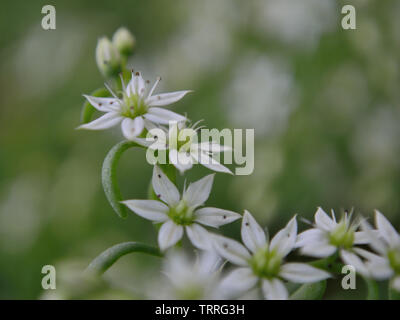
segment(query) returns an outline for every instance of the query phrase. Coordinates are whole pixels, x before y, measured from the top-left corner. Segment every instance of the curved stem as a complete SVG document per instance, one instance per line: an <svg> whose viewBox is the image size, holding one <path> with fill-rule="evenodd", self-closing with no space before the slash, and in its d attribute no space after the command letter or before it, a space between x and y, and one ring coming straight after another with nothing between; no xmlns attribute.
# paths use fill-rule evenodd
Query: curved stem
<svg viewBox="0 0 400 320"><path fill-rule="evenodd" d="M160 252L158 248L152 247L145 244L134 242L125 242L113 246L104 251L91 262L85 271L85 273L88 273L100 275L109 269L118 259L127 254L135 252L139 252L144 253L155 256L162 257L162 253Z"/></svg>
<svg viewBox="0 0 400 320"><path fill-rule="evenodd" d="M116 172L116 168L119 160L123 152L132 147L143 147L138 144L132 141L122 141L113 147L109 152L104 160L102 170L102 182L104 191L108 200L110 204L114 210L121 218L125 218L127 215L127 208L119 202L123 200L117 181Z"/></svg>

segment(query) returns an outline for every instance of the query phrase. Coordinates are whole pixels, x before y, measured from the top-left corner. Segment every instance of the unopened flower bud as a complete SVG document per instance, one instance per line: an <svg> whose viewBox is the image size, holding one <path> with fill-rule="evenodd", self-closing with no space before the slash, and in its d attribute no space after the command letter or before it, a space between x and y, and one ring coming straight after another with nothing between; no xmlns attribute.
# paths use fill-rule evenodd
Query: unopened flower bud
<svg viewBox="0 0 400 320"><path fill-rule="evenodd" d="M96 50L96 61L99 69L103 75L107 77L119 75L118 74L121 70L121 59L120 55L118 51L108 38L104 37L98 40Z"/></svg>
<svg viewBox="0 0 400 320"><path fill-rule="evenodd" d="M112 41L114 45L120 53L121 55L128 56L132 54L136 42L135 38L127 28L121 27L115 32L113 36Z"/></svg>

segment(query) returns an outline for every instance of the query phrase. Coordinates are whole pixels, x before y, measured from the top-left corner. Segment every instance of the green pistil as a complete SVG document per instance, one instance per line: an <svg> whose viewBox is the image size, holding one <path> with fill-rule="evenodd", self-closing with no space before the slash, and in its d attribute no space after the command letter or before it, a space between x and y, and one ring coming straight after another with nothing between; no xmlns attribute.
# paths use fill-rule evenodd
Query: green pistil
<svg viewBox="0 0 400 320"><path fill-rule="evenodd" d="M341 247L346 248L348 249L352 247L354 242L354 232L353 228L349 227L347 223L343 221L338 224L338 226L331 232L330 237L330 243L335 246L337 247Z"/></svg>
<svg viewBox="0 0 400 320"><path fill-rule="evenodd" d="M146 113L148 108L146 104L144 102L142 98L141 98L137 95L132 95L129 97L126 95L124 95L123 99L122 116L131 118L133 119Z"/></svg>
<svg viewBox="0 0 400 320"><path fill-rule="evenodd" d="M170 208L168 215L176 224L181 225L189 225L193 223L194 217L193 210L187 206L186 202L182 200L182 201L179 202L177 206Z"/></svg>
<svg viewBox="0 0 400 320"><path fill-rule="evenodd" d="M389 262L391 267L395 272L396 274L400 274L400 250L398 247L397 249L393 249L389 250L387 254Z"/></svg>
<svg viewBox="0 0 400 320"><path fill-rule="evenodd" d="M268 247L258 249L251 259L250 264L255 274L260 277L265 278L273 278L279 275L280 268L282 261L281 256L274 250L270 251Z"/></svg>

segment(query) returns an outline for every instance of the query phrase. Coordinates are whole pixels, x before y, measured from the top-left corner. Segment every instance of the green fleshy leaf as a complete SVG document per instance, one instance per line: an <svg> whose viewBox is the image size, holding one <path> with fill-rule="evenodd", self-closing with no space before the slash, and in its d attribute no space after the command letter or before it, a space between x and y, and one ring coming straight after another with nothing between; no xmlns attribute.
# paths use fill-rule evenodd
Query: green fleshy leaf
<svg viewBox="0 0 400 320"><path fill-rule="evenodd" d="M304 284L291 295L290 298L292 300L318 300L322 299L326 289L326 280L325 280L318 282L314 283L310 283Z"/></svg>
<svg viewBox="0 0 400 320"><path fill-rule="evenodd" d="M82 107L81 116L81 123L84 124L90 122L93 115L96 109L86 100L85 101ZM94 91L90 94L91 96L100 97L109 97L111 96L109 92L106 88L99 88Z"/></svg>
<svg viewBox="0 0 400 320"><path fill-rule="evenodd" d="M101 275L106 271L121 257L130 253L138 252L160 257L163 256L159 249L145 244L134 242L125 242L113 246L104 251L91 262L85 271L86 273L90 274L94 274Z"/></svg>
<svg viewBox="0 0 400 320"><path fill-rule="evenodd" d="M123 152L132 147L143 147L138 144L132 141L122 141L113 147L109 152L104 160L102 170L102 182L104 191L109 202L112 207L117 214L122 218L127 218L127 209L124 205L119 202L123 200L117 181L116 172L116 168L119 160Z"/></svg>

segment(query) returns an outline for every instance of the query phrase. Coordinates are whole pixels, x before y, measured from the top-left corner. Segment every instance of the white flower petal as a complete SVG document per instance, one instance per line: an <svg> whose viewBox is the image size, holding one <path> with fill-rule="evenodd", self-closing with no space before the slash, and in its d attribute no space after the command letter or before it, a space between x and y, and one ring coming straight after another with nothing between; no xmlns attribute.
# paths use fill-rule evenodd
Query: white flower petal
<svg viewBox="0 0 400 320"><path fill-rule="evenodd" d="M101 130L110 128L115 126L120 123L123 119L123 118L119 113L115 112L108 112L100 117L88 123L79 126L78 129L97 130Z"/></svg>
<svg viewBox="0 0 400 320"><path fill-rule="evenodd" d="M226 292L230 296L234 296L242 293L249 290L255 286L258 280L259 279L255 276L250 268L242 267L241 268L237 268L229 273L226 277L222 280L220 285L222 290Z"/></svg>
<svg viewBox="0 0 400 320"><path fill-rule="evenodd" d="M370 237L368 236L368 232L363 231L359 231L354 233L354 244L356 245L369 244L371 241ZM379 233L380 234L378 230L372 230L370 231L376 235L376 237L379 237Z"/></svg>
<svg viewBox="0 0 400 320"><path fill-rule="evenodd" d="M129 118L125 118L122 122L121 126L124 137L129 140L133 140L139 135L142 133L144 127L144 123L143 118L139 116L133 119Z"/></svg>
<svg viewBox="0 0 400 320"><path fill-rule="evenodd" d="M119 111L120 109L120 102L119 100L115 98L105 97L96 97L87 95L83 95L93 107L102 112Z"/></svg>
<svg viewBox="0 0 400 320"><path fill-rule="evenodd" d="M195 223L189 226L186 226L186 229L187 235L193 245L199 249L204 250L208 250L208 251L213 249L212 240L212 238L207 230L199 225Z"/></svg>
<svg viewBox="0 0 400 320"><path fill-rule="evenodd" d="M350 265L354 267L357 273L358 273L368 278L369 274L367 267L363 261L355 254L354 253L347 250L340 250L340 256L343 261L346 265Z"/></svg>
<svg viewBox="0 0 400 320"><path fill-rule="evenodd" d="M294 247L296 242L297 232L297 221L295 215L288 223L285 228L279 231L272 239L270 245L270 249L275 249L282 257L286 256Z"/></svg>
<svg viewBox="0 0 400 320"><path fill-rule="evenodd" d="M195 211L195 221L204 225L213 227L218 228L218 227L232 222L240 218L242 216L235 212L212 207L205 207Z"/></svg>
<svg viewBox="0 0 400 320"><path fill-rule="evenodd" d="M220 255L226 259L234 264L241 266L248 266L248 261L251 257L249 253L245 247L237 241L221 236L214 236L213 243L216 250Z"/></svg>
<svg viewBox="0 0 400 320"><path fill-rule="evenodd" d="M384 236L380 234L380 230L379 233L379 237L378 234L372 228L368 222L364 220L361 220L361 228L362 230L369 239L369 245L377 252L383 255L387 254L386 253L387 247L383 241L380 237Z"/></svg>
<svg viewBox="0 0 400 320"><path fill-rule="evenodd" d="M307 230L297 235L296 243L295 246L296 248L311 244L312 244L319 241L325 237L326 236L324 232L317 228L313 228L308 230Z"/></svg>
<svg viewBox="0 0 400 320"><path fill-rule="evenodd" d="M136 94L142 96L145 91L145 82L140 72L136 72L135 74L132 74L132 78L128 84L127 88L127 92L128 96L134 95Z"/></svg>
<svg viewBox="0 0 400 320"><path fill-rule="evenodd" d="M388 261L384 260L375 260L373 261L369 260L366 264L368 269L374 279L383 280L390 278L394 273L390 266Z"/></svg>
<svg viewBox="0 0 400 320"><path fill-rule="evenodd" d="M179 152L175 149L170 149L169 153L169 157L170 163L174 165L180 172L182 174L187 170L191 169L193 165L193 160L191 156L186 154L185 152Z"/></svg>
<svg viewBox="0 0 400 320"><path fill-rule="evenodd" d="M190 90L187 90L183 91L179 91L167 93L157 94L148 98L146 101L147 105L152 106L150 107L159 106L165 106L176 102L182 99L187 93L191 92Z"/></svg>
<svg viewBox="0 0 400 320"><path fill-rule="evenodd" d="M213 183L214 175L216 174L210 174L195 182L190 184L184 193L182 198L185 200L188 206L194 208L199 206L203 204L208 198L210 194Z"/></svg>
<svg viewBox="0 0 400 320"><path fill-rule="evenodd" d="M304 283L317 282L326 279L330 277L329 273L323 270L316 268L304 263L286 263L281 266L280 276L289 281L297 283Z"/></svg>
<svg viewBox="0 0 400 320"><path fill-rule="evenodd" d="M149 108L147 113L143 115L143 117L152 122L160 124L169 124L169 122L174 121L180 122L182 121L186 121L186 117L185 117L174 112L166 109L154 107L150 108Z"/></svg>
<svg viewBox="0 0 400 320"><path fill-rule="evenodd" d="M169 220L163 224L160 229L158 235L158 243L161 250L163 251L170 247L174 245L182 238L183 234L183 227L179 225L176 225L173 221Z"/></svg>
<svg viewBox="0 0 400 320"><path fill-rule="evenodd" d="M337 223L328 216L322 209L323 208L318 207L316 214L315 212L315 217L314 217L316 225L319 228L326 231L330 231L336 227L337 225Z"/></svg>
<svg viewBox="0 0 400 320"><path fill-rule="evenodd" d="M163 222L168 220L167 213L169 209L166 205L159 201L153 200L127 200L121 202L138 215L146 219L157 222Z"/></svg>
<svg viewBox="0 0 400 320"><path fill-rule="evenodd" d="M245 210L242 221L241 232L242 241L250 251L254 253L257 249L265 246L267 242L266 238L265 233L261 227L256 221L252 215L246 210Z"/></svg>
<svg viewBox="0 0 400 320"><path fill-rule="evenodd" d="M233 174L231 170L226 167L213 158L208 155L204 152L196 152L192 151L192 154L198 163L211 170L218 172Z"/></svg>
<svg viewBox="0 0 400 320"><path fill-rule="evenodd" d="M322 258L330 256L336 252L337 248L334 246L329 244L328 241L321 241L319 242L303 246L300 250L303 255L314 257Z"/></svg>
<svg viewBox="0 0 400 320"><path fill-rule="evenodd" d="M364 249L358 248L353 248L354 252L355 252L362 257L373 262L376 261L380 263L381 262L385 261L385 258L382 257L376 254L371 252Z"/></svg>
<svg viewBox="0 0 400 320"><path fill-rule="evenodd" d="M179 192L175 185L171 182L161 169L157 166L154 166L152 181L152 184L154 191L158 198L167 203L168 205L173 206L179 202L180 196Z"/></svg>
<svg viewBox="0 0 400 320"><path fill-rule="evenodd" d="M381 235L385 240L391 247L400 246L400 236L389 221L384 216L382 213L377 210L375 212L375 216L376 226L378 230L379 230Z"/></svg>
<svg viewBox="0 0 400 320"><path fill-rule="evenodd" d="M277 279L273 279L269 280L263 280L262 285L262 289L265 299L270 300L287 300L288 298L288 292L285 286L281 280Z"/></svg>

